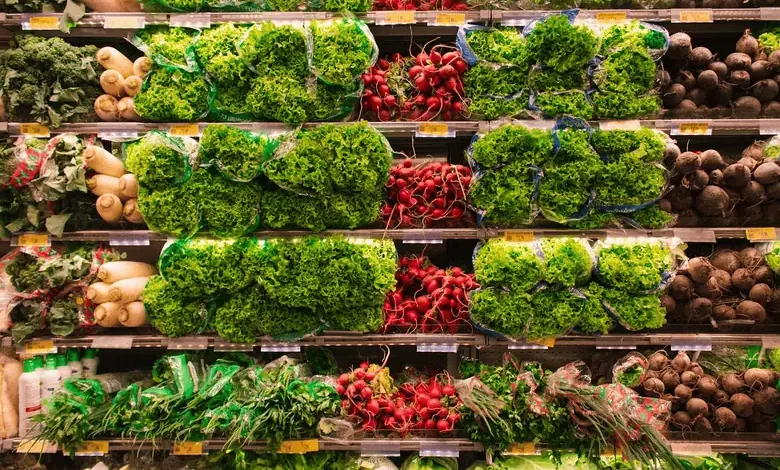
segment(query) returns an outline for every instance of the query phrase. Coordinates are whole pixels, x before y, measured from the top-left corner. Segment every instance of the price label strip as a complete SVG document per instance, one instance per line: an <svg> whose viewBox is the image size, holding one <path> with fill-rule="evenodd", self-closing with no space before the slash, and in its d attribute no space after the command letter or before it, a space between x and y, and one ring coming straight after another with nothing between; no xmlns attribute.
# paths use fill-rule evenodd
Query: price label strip
<svg viewBox="0 0 780 470"><path fill-rule="evenodd" d="M196 123L190 123L186 124L175 124L170 126L169 133L174 136L179 136L198 137L200 134L200 126Z"/></svg>
<svg viewBox="0 0 780 470"><path fill-rule="evenodd" d="M207 13L200 13L196 14L170 14L169 23L171 27L209 28L211 25L211 15Z"/></svg>
<svg viewBox="0 0 780 470"><path fill-rule="evenodd" d="M301 345L292 343L288 344L280 343L282 344L261 345L261 352L269 352L276 353L281 352L285 353L290 352L301 352Z"/></svg>
<svg viewBox="0 0 780 470"><path fill-rule="evenodd" d="M519 443L514 443L509 446L503 453L505 455L515 456L526 455L537 455L541 452L537 450L536 445L532 442L523 442Z"/></svg>
<svg viewBox="0 0 780 470"><path fill-rule="evenodd" d="M319 452L319 441L316 439L308 439L306 440L296 440L282 441L278 452L284 454L302 454L314 452Z"/></svg>
<svg viewBox="0 0 780 470"><path fill-rule="evenodd" d="M598 23L606 25L617 24L623 23L627 21L627 11L604 11L602 12L596 12L596 19Z"/></svg>
<svg viewBox="0 0 780 470"><path fill-rule="evenodd" d="M53 340L33 340L25 343L24 348L24 353L30 355L38 355L53 354L57 352L57 348L55 345Z"/></svg>
<svg viewBox="0 0 780 470"><path fill-rule="evenodd" d="M671 23L709 23L713 22L713 11L709 9L683 10L673 9L671 15Z"/></svg>
<svg viewBox="0 0 780 470"><path fill-rule="evenodd" d="M416 20L415 11L407 10L402 10L400 11L379 11L375 12L375 24L380 25L390 25L413 24L417 22Z"/></svg>
<svg viewBox="0 0 780 470"><path fill-rule="evenodd" d="M448 443L439 441L434 443L426 442L421 442L419 453L421 457L457 458L460 456L459 449L457 444Z"/></svg>
<svg viewBox="0 0 780 470"><path fill-rule="evenodd" d="M200 455L204 455L203 444L202 442L198 442L184 441L185 442L175 443L173 447L173 455L185 456Z"/></svg>
<svg viewBox="0 0 780 470"><path fill-rule="evenodd" d="M601 121L599 124L599 128L602 130L626 130L635 131L641 129L641 122L638 120L612 120L608 121Z"/></svg>
<svg viewBox="0 0 780 470"><path fill-rule="evenodd" d="M115 232L110 235L109 240L110 246L150 246L150 237L149 232L143 231L139 231L136 233L131 231L127 232Z"/></svg>
<svg viewBox="0 0 780 470"><path fill-rule="evenodd" d="M76 456L103 456L109 452L109 441L85 441L79 449L75 453Z"/></svg>
<svg viewBox="0 0 780 470"><path fill-rule="evenodd" d="M417 345L417 352L422 353L456 353L458 349L458 344L438 343L424 343Z"/></svg>
<svg viewBox="0 0 780 470"><path fill-rule="evenodd" d="M32 454L51 453L59 452L56 443L37 439L33 439L31 440L27 440L20 442L16 450L17 453L28 453Z"/></svg>
<svg viewBox="0 0 780 470"><path fill-rule="evenodd" d="M433 20L428 22L428 25L433 26L453 26L458 27L463 26L466 22L465 13L451 13L435 13Z"/></svg>
<svg viewBox="0 0 780 470"><path fill-rule="evenodd" d="M92 339L91 347L97 349L121 349L123 350L132 349L134 337L129 335L109 335L105 336L98 336Z"/></svg>
<svg viewBox="0 0 780 470"><path fill-rule="evenodd" d="M545 350L550 348L543 344L535 343L515 342L511 342L506 345L509 350Z"/></svg>
<svg viewBox="0 0 780 470"><path fill-rule="evenodd" d="M712 130L710 127L708 122L681 122L674 126L671 130L670 135L712 135Z"/></svg>
<svg viewBox="0 0 780 470"><path fill-rule="evenodd" d="M777 233L776 228L772 227L765 227L761 228L752 228L746 229L746 238L750 241L772 241L777 239Z"/></svg>
<svg viewBox="0 0 780 470"><path fill-rule="evenodd" d="M177 338L168 338L167 348L170 350L204 350L208 348L208 339L199 337L181 337Z"/></svg>
<svg viewBox="0 0 780 470"><path fill-rule="evenodd" d="M104 23L104 29L141 29L145 27L145 17L139 16L112 15L105 18Z"/></svg>
<svg viewBox="0 0 780 470"><path fill-rule="evenodd" d="M20 126L20 134L30 137L50 137L50 129L46 126L41 124L35 123L21 123Z"/></svg>
<svg viewBox="0 0 780 470"><path fill-rule="evenodd" d="M450 130L449 125L445 123L431 122L419 123L414 135L419 138L451 138L456 136L455 130Z"/></svg>
<svg viewBox="0 0 780 470"><path fill-rule="evenodd" d="M504 235L504 241L509 242L530 242L535 239L535 235L533 231L513 230L505 230Z"/></svg>
<svg viewBox="0 0 780 470"><path fill-rule="evenodd" d="M60 18L57 16L33 16L29 18L29 22L26 29L36 31L55 30L59 29Z"/></svg>
<svg viewBox="0 0 780 470"><path fill-rule="evenodd" d="M400 445L400 441L385 441L378 440L374 441L361 441L360 446L360 455L363 457L400 457L401 453Z"/></svg>
<svg viewBox="0 0 780 470"><path fill-rule="evenodd" d="M31 233L29 234L25 234L19 235L16 241L16 245L22 247L46 247L50 246L50 239L48 234L37 234Z"/></svg>
<svg viewBox="0 0 780 470"><path fill-rule="evenodd" d="M699 443L681 443L671 443L670 446L673 454L679 456L709 456L713 453L711 444Z"/></svg>
<svg viewBox="0 0 780 470"><path fill-rule="evenodd" d="M687 339L681 338L683 339L672 339L671 344L671 351L712 351L712 343L711 338L695 338Z"/></svg>

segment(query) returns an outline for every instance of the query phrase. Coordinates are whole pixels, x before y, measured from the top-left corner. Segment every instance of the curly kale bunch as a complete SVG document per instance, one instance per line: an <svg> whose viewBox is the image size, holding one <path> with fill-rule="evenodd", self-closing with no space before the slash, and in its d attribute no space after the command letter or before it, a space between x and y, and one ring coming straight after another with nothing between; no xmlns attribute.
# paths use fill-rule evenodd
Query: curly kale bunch
<svg viewBox="0 0 780 470"><path fill-rule="evenodd" d="M475 291L471 295L470 317L478 324L511 338L519 338L524 337L528 328L529 321L533 315L532 296L528 293L489 288Z"/></svg>
<svg viewBox="0 0 780 470"><path fill-rule="evenodd" d="M360 74L369 69L376 57L378 51L376 45L365 24L361 20L346 18L322 23L314 22L311 26L311 31L313 43L313 53L311 61L312 69L316 76L328 84L342 86L350 86Z"/></svg>
<svg viewBox="0 0 780 470"><path fill-rule="evenodd" d="M489 96L477 97L472 98L467 110L473 119L488 120L495 120L501 117L515 118L519 118L526 113L528 106L528 93L520 93L518 96L505 98L503 97L494 98Z"/></svg>
<svg viewBox="0 0 780 470"><path fill-rule="evenodd" d="M532 168L514 163L501 168L489 171L478 178L474 178L470 184L469 195L477 210L484 213L484 217L493 223L510 225L529 224L535 215L533 210L535 192L538 186L539 172Z"/></svg>
<svg viewBox="0 0 780 470"><path fill-rule="evenodd" d="M139 140L129 144L125 148L125 167L135 175L140 185L150 190L166 189L170 184L176 184L186 181L191 171L188 152L184 143L180 138L172 137L161 132L153 131L146 134Z"/></svg>
<svg viewBox="0 0 780 470"><path fill-rule="evenodd" d="M477 252L474 260L475 278L481 286L503 288L518 292L527 292L544 278L545 264L541 256L538 245L531 243L519 243L507 242L501 239L493 238L480 247Z"/></svg>
<svg viewBox="0 0 780 470"><path fill-rule="evenodd" d="M134 98L135 109L139 116L152 121L171 121L188 122L195 121L207 114L209 110L208 101L210 86L203 76L199 72L192 73L165 67L155 67L145 79L141 90Z"/></svg>
<svg viewBox="0 0 780 470"><path fill-rule="evenodd" d="M199 153L201 163L215 165L220 172L231 180L247 182L259 176L262 170L262 163L276 146L276 141L265 134L255 133L244 131L233 126L221 124L210 124L204 130L200 140Z"/></svg>
<svg viewBox="0 0 780 470"><path fill-rule="evenodd" d="M264 119L282 122L288 124L297 125L307 121L307 111L312 103L312 96L309 92L304 82L296 78L289 73L281 71L274 71L256 78L251 83L251 88L246 99L249 108L253 114Z"/></svg>
<svg viewBox="0 0 780 470"><path fill-rule="evenodd" d="M301 195L275 187L267 187L261 191L261 225L266 228L281 229L303 228L314 231L320 231L330 228L353 229L377 221L383 198L381 191L356 195L334 194L327 197L313 197Z"/></svg>
<svg viewBox="0 0 780 470"><path fill-rule="evenodd" d="M473 143L471 158L478 164L486 168L491 168L506 164L517 164L522 166L534 165L539 166L551 156L553 148L553 140L552 135L549 131L540 129L533 129L522 126L507 124L489 132Z"/></svg>
<svg viewBox="0 0 780 470"><path fill-rule="evenodd" d="M281 143L273 158L265 163L263 167L266 175L270 180L283 188L301 193L322 196L328 196L336 193L349 194L360 194L373 193L383 186L387 180L392 160L392 152L384 136L364 121L346 125L325 125L309 130L300 130L289 136L287 141Z"/></svg>
<svg viewBox="0 0 780 470"><path fill-rule="evenodd" d="M184 297L181 290L170 284L161 276L155 275L148 280L142 295L144 306L152 326L166 336L184 336L198 333L204 329L208 319L208 314L206 306L202 300Z"/></svg>
<svg viewBox="0 0 780 470"><path fill-rule="evenodd" d="M0 54L0 75L4 77L3 94L5 110L10 121L21 122L36 122L58 128L62 123L85 122L97 120L94 110L94 100L103 93L99 83L99 76L104 71L95 58L97 50L96 46L90 45L79 47L71 45L60 38L46 38L29 35L21 35L14 38L9 49Z"/></svg>

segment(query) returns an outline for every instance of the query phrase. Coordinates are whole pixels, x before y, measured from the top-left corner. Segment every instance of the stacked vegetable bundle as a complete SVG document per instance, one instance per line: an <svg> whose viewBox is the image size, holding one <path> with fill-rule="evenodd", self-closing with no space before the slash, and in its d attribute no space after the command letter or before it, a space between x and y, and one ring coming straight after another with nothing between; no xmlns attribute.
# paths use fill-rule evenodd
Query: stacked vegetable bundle
<svg viewBox="0 0 780 470"><path fill-rule="evenodd" d="M214 329L230 342L254 342L258 336L268 335L280 338L298 338L326 328L332 329L368 332L376 331L382 324L382 307L386 293L393 288L395 268L395 248L390 241L351 240L336 237L323 239L316 238L260 241L248 238L227 241L201 240L181 240L168 245L160 256L160 276L151 277L143 292L142 297L150 323L167 336L180 336Z"/></svg>
<svg viewBox="0 0 780 470"><path fill-rule="evenodd" d="M757 142L745 149L740 159L724 157L717 151L712 149L701 152L685 152L681 154L669 154L666 163L672 170L672 182L678 185L660 202L666 209L678 213L678 225L683 226L729 226L776 225L780 212L780 164L775 158L779 153L776 138L766 143Z"/></svg>
<svg viewBox="0 0 780 470"><path fill-rule="evenodd" d="M775 289L775 275L763 260L761 252L752 246L739 251L728 249L717 249L709 258L699 257L690 259L670 282L663 303L674 322L683 323L719 322L733 320L751 320L760 324L780 312L780 290Z"/></svg>
<svg viewBox="0 0 780 470"><path fill-rule="evenodd" d="M470 112L481 119L494 119L501 116L520 117L527 113L537 117L553 118L564 115L586 118L620 119L654 115L660 107L659 99L653 92L656 80L656 63L666 49L667 35L666 30L635 21L602 29L597 28L573 12L540 18L526 26L522 34L511 28L490 28L470 26L461 29L458 34L458 46L471 67L465 76L466 92L471 99Z"/></svg>
<svg viewBox="0 0 780 470"><path fill-rule="evenodd" d="M97 53L96 57L98 61L105 70L100 77L100 84L105 94L98 97L95 103L95 112L102 121L117 121L121 120L134 121L140 118L135 111L134 98L141 90L143 78L147 75L152 66L152 61L146 57L139 57L135 62L131 61L119 51L112 47L103 47Z"/></svg>
<svg viewBox="0 0 780 470"><path fill-rule="evenodd" d="M97 212L106 223L116 225L125 220L132 224L143 224L144 220L138 209L138 185L135 175L127 172L122 161L99 145L87 145L83 152L82 158L86 167L95 173L87 182L90 192L98 196L96 203Z"/></svg>
<svg viewBox="0 0 780 470"><path fill-rule="evenodd" d="M80 137L70 134L61 134L49 140L30 138L19 138L15 141L3 141L0 157L0 221L0 232L47 231L60 237L65 230L77 230L96 229L106 227L95 208L95 197L87 192L99 195L102 187L99 183L102 175L89 177L89 155L84 155L85 149L89 149L94 139L92 136Z"/></svg>
<svg viewBox="0 0 780 470"><path fill-rule="evenodd" d="M367 0L137 0L143 4L145 11L158 12L231 12L298 11L324 11L361 13L371 10L371 2Z"/></svg>
<svg viewBox="0 0 780 470"><path fill-rule="evenodd" d="M594 251L583 239L550 238L528 243L507 242L495 238L477 248L475 256L475 279L482 288L471 294L471 316L474 326L487 334L504 338L534 341L564 335L573 329L586 334L605 334L617 324L630 331L659 328L665 324L665 311L658 298L662 282L675 267L674 246L661 239L609 239L597 243ZM595 278L591 280L591 272L595 270Z"/></svg>
<svg viewBox="0 0 780 470"><path fill-rule="evenodd" d="M150 277L156 274L155 267L146 263L130 261L114 261L101 265L97 274L98 282L91 284L86 293L86 298L97 306L94 311L94 317L97 325L104 327L137 327L147 324L147 316L141 295Z"/></svg>
<svg viewBox="0 0 780 470"><path fill-rule="evenodd" d="M760 42L747 29L736 45L736 51L721 61L706 47L692 47L691 39L686 33L676 33L671 38L670 47L664 59L664 104L670 116L688 118L702 117L715 118L735 117L740 118L775 117L780 116L780 103L777 99L779 89L776 74L780 72L780 52L776 52L778 42L775 34L762 35Z"/></svg>
<svg viewBox="0 0 780 470"><path fill-rule="evenodd" d="M149 27L137 33L133 41L155 64L135 98L136 111L142 118L154 121L193 121L206 118L219 121L268 120L296 124L306 121L340 120L351 115L359 89L360 75L375 62L378 51L372 35L363 22L349 18L310 23L305 26L281 25L267 22L246 26L227 23L202 31L185 28Z"/></svg>
<svg viewBox="0 0 780 470"><path fill-rule="evenodd" d="M96 276L103 263L120 259L122 255L117 252L100 247L83 246L79 248L70 249L60 253L50 248L16 248L0 259L0 275L4 288L1 296L2 304L0 319L0 331L7 332L10 328L11 334L16 342L21 342L24 338L46 329L56 336L68 336L78 327L87 327L94 324L93 314L95 307L87 293L87 286Z"/></svg>
<svg viewBox="0 0 780 470"><path fill-rule="evenodd" d="M524 225L532 223L538 212L550 221L587 228L613 224L622 219L626 224L650 227L664 226L672 221L672 217L660 210L656 202L666 189L666 169L660 164L669 138L648 128L635 131L593 131L582 121L561 120L551 132L514 125L505 125L476 138L468 150L468 156L475 173L470 185L470 198L480 221L505 225Z"/></svg>
<svg viewBox="0 0 780 470"><path fill-rule="evenodd" d="M769 369L752 368L720 374L718 369L708 367L716 365L706 359L699 363L692 362L685 352L679 352L671 362L665 352L659 351L650 356L643 365L647 369L641 379L641 389L644 396L657 397L671 401L673 414L669 423L672 428L684 431L693 430L704 433L730 431L774 432L776 428L775 420L780 404L780 393L776 388L778 373Z"/></svg>

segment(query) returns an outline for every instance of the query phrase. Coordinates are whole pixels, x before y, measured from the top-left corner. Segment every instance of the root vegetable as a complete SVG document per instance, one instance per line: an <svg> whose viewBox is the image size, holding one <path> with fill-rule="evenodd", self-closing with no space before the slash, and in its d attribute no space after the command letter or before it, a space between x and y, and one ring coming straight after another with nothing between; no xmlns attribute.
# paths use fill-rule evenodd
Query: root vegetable
<svg viewBox="0 0 780 470"><path fill-rule="evenodd" d="M762 80L767 78L772 75L772 68L770 64L767 60L758 60L753 62L752 62L748 69L749 72L753 81ZM774 79L769 81L774 82Z"/></svg>
<svg viewBox="0 0 780 470"><path fill-rule="evenodd" d="M663 103L666 108L673 108L681 103L685 97L686 92L685 85L678 83L672 83L666 90L663 94Z"/></svg>
<svg viewBox="0 0 780 470"><path fill-rule="evenodd" d="M764 159L764 153L762 144L758 142L754 142L744 150L741 157L748 157L753 159L757 161L760 161Z"/></svg>
<svg viewBox="0 0 780 470"><path fill-rule="evenodd" d="M126 94L124 89L125 83L125 79L121 73L115 70L105 70L100 77L100 81L101 87L105 93L118 98L123 96Z"/></svg>
<svg viewBox="0 0 780 470"><path fill-rule="evenodd" d="M675 299L669 295L663 295L660 299L660 303L665 309L667 313L670 313L674 311L677 305Z"/></svg>
<svg viewBox="0 0 780 470"><path fill-rule="evenodd" d="M697 84L701 89L708 90L712 90L716 88L718 84L719 80L717 73L711 70L706 70L701 72L697 78Z"/></svg>
<svg viewBox="0 0 780 470"><path fill-rule="evenodd" d="M138 208L138 201L135 197L127 201L124 205L122 213L125 219L134 224L143 224L144 222L143 217Z"/></svg>
<svg viewBox="0 0 780 470"><path fill-rule="evenodd" d="M763 163L756 167L753 173L753 176L756 181L761 184L766 185L772 184L780 181L780 165L772 161L764 161Z"/></svg>
<svg viewBox="0 0 780 470"><path fill-rule="evenodd" d="M114 194L108 193L102 195L97 199L96 204L97 212L104 221L110 224L115 224L120 222L122 218L122 201Z"/></svg>
<svg viewBox="0 0 780 470"><path fill-rule="evenodd" d="M121 195L127 198L137 198L138 194L138 184L135 175L128 173L129 174L122 175L119 179L119 187Z"/></svg>
<svg viewBox="0 0 780 470"><path fill-rule="evenodd" d="M744 381L751 390L759 390L766 387L772 387L777 379L777 374L773 371L768 369L752 368L745 371L743 377Z"/></svg>
<svg viewBox="0 0 780 470"><path fill-rule="evenodd" d="M134 74L133 69L133 62L129 60L126 56L113 47L104 47L98 51L96 56L98 61L105 69L118 71L120 73L126 78Z"/></svg>
<svg viewBox="0 0 780 470"><path fill-rule="evenodd" d="M755 167L757 166L758 162L755 160L747 157L743 157L737 162L735 162L741 164L746 167L752 172Z"/></svg>
<svg viewBox="0 0 780 470"><path fill-rule="evenodd" d="M666 368L661 374L659 378L664 384L666 390L672 392L680 383L680 377L678 373L674 370L670 368Z"/></svg>
<svg viewBox="0 0 780 470"><path fill-rule="evenodd" d="M747 395L743 393L738 393L731 396L729 408L734 412L736 416L746 418L752 415L754 410L754 401Z"/></svg>
<svg viewBox="0 0 780 470"><path fill-rule="evenodd" d="M669 285L669 293L676 301L685 301L690 299L693 297L694 289L694 283L689 277L682 274L677 274L672 280Z"/></svg>
<svg viewBox="0 0 780 470"><path fill-rule="evenodd" d="M705 283L710 277L715 269L706 257L698 257L688 260L688 275L696 282Z"/></svg>
<svg viewBox="0 0 780 470"><path fill-rule="evenodd" d="M766 193L768 197L769 198L775 200L780 200L780 182L776 183L774 183L766 187Z"/></svg>
<svg viewBox="0 0 780 470"><path fill-rule="evenodd" d="M735 251L727 249L721 249L714 252L710 259L711 264L717 268L725 271L730 274L734 273L738 269L742 267L739 257Z"/></svg>
<svg viewBox="0 0 780 470"><path fill-rule="evenodd" d="M712 301L707 298L699 297L689 302L686 306L686 312L689 319L697 322L709 319L712 315Z"/></svg>
<svg viewBox="0 0 780 470"><path fill-rule="evenodd" d="M127 78L124 83L124 94L131 98L137 95L141 88L142 84L142 79L137 76L133 75L133 76Z"/></svg>
<svg viewBox="0 0 780 470"><path fill-rule="evenodd" d="M674 142L668 141L664 150L664 160L667 164L670 168L674 163L681 153L680 148Z"/></svg>
<svg viewBox="0 0 780 470"><path fill-rule="evenodd" d="M752 271L752 275L756 283L762 283L772 286L774 283L774 275L771 269L767 266L759 266Z"/></svg>
<svg viewBox="0 0 780 470"><path fill-rule="evenodd" d="M728 79L729 83L736 87L741 89L745 89L749 88L751 84L751 80L750 75L747 71L743 70L732 70L729 75Z"/></svg>
<svg viewBox="0 0 780 470"><path fill-rule="evenodd" d="M660 371L664 369L668 364L669 360L665 352L661 351L657 351L648 357L648 369L655 371Z"/></svg>
<svg viewBox="0 0 780 470"><path fill-rule="evenodd" d="M718 217L724 216L731 203L729 196L722 188L712 185L707 185L695 199L695 203L697 211L705 216Z"/></svg>
<svg viewBox="0 0 780 470"><path fill-rule="evenodd" d="M674 413L672 417L672 423L676 426L681 429L686 429L690 427L692 422L692 418L687 412L683 411L679 411Z"/></svg>
<svg viewBox="0 0 780 470"><path fill-rule="evenodd" d="M140 119L140 117L135 110L134 99L130 97L123 97L119 102L117 106L118 111L121 119L129 121L136 121Z"/></svg>
<svg viewBox="0 0 780 470"><path fill-rule="evenodd" d="M736 118L749 119L753 119L758 117L761 111L761 102L756 98L752 96L743 96L738 98L734 102L734 115Z"/></svg>
<svg viewBox="0 0 780 470"><path fill-rule="evenodd" d="M724 61L727 66L729 70L744 70L748 68L752 62L751 56L744 53L736 52L730 54Z"/></svg>
<svg viewBox="0 0 780 470"><path fill-rule="evenodd" d="M107 194L112 194L122 199L123 197L119 188L119 179L115 177L101 174L96 174L87 181L87 186L91 193L100 196Z"/></svg>
<svg viewBox="0 0 780 470"><path fill-rule="evenodd" d="M709 433L713 432L713 428L711 423L709 419L702 416L694 419L694 431L701 433Z"/></svg>
<svg viewBox="0 0 780 470"><path fill-rule="evenodd" d="M702 368L699 364L695 362L691 362L691 363L688 369L696 374L701 377L705 375L705 374Z"/></svg>
<svg viewBox="0 0 780 470"><path fill-rule="evenodd" d="M104 121L111 122L119 120L118 102L117 98L111 95L105 94L98 97L95 102L94 107L95 112L100 119Z"/></svg>
<svg viewBox="0 0 780 470"><path fill-rule="evenodd" d="M693 390L689 387L683 384L680 384L675 387L674 392L675 397L679 398L680 400L685 401L689 400L692 396Z"/></svg>
<svg viewBox="0 0 780 470"><path fill-rule="evenodd" d="M693 172L697 170L701 167L701 161L699 155L692 152L684 152L677 158L675 162L674 167L675 172L685 175Z"/></svg>
<svg viewBox="0 0 780 470"><path fill-rule="evenodd" d="M733 188L741 188L747 185L750 180L750 169L744 165L739 163L729 165L724 171L724 180L726 185Z"/></svg>
<svg viewBox="0 0 780 470"><path fill-rule="evenodd" d="M769 285L761 283L756 284L750 289L748 297L751 301L761 304L762 306L766 306L772 299L773 291Z"/></svg>
<svg viewBox="0 0 780 470"><path fill-rule="evenodd" d="M732 282L734 286L738 289L743 292L749 292L751 288L755 285L755 281L750 270L744 268L740 268L735 271L732 275Z"/></svg>
<svg viewBox="0 0 780 470"><path fill-rule="evenodd" d="M737 421L737 423L735 429L736 432L745 432L746 430L747 425L746 424L746 420L743 418L739 418L738 416Z"/></svg>
<svg viewBox="0 0 780 470"><path fill-rule="evenodd" d="M153 65L153 61L145 56L137 58L133 65L133 75L134 75L142 79L145 78L148 73L151 69Z"/></svg>
<svg viewBox="0 0 780 470"><path fill-rule="evenodd" d="M719 61L715 61L708 64L708 69L715 72L719 80L725 80L728 74L728 68L724 62Z"/></svg>
<svg viewBox="0 0 780 470"><path fill-rule="evenodd" d="M709 413L708 405L705 401L699 398L692 398L686 402L686 410L689 415L694 419L700 416L706 417Z"/></svg>
<svg viewBox="0 0 780 470"><path fill-rule="evenodd" d="M715 170L721 169L726 167L727 165L718 151L714 150L707 150L702 152L700 156L701 160L701 166L704 170L709 172Z"/></svg>
<svg viewBox="0 0 780 470"><path fill-rule="evenodd" d="M703 88L696 87L692 89L688 90L685 96L685 100L688 100L694 103L697 107L704 106L706 102L707 98L707 91Z"/></svg>
<svg viewBox="0 0 780 470"><path fill-rule="evenodd" d="M737 423L737 417L733 411L726 407L720 407L715 410L714 415L714 419L715 425L719 428L723 430L730 430L736 427Z"/></svg>
<svg viewBox="0 0 780 470"><path fill-rule="evenodd" d="M676 83L683 85L686 91L692 90L696 87L697 83L696 77L690 72L686 70L682 70L676 74L673 80Z"/></svg>
<svg viewBox="0 0 780 470"><path fill-rule="evenodd" d="M722 186L724 183L724 178L723 173L722 171L718 169L719 170L714 170L710 172L708 176L709 178L709 184L718 186Z"/></svg>
<svg viewBox="0 0 780 470"><path fill-rule="evenodd" d="M747 388L746 384L738 374L734 373L730 373L722 377L721 384L724 390L730 395L742 392Z"/></svg>
<svg viewBox="0 0 780 470"><path fill-rule="evenodd" d="M681 383L689 387L694 387L700 378L695 372L689 370L681 373Z"/></svg>
<svg viewBox="0 0 780 470"><path fill-rule="evenodd" d="M732 320L736 319L736 313L735 309L730 306L726 304L721 304L713 307L713 318L719 321Z"/></svg>
<svg viewBox="0 0 780 470"><path fill-rule="evenodd" d="M685 371L689 368L691 362L689 356L684 351L680 351L671 362L672 367L677 373L681 373Z"/></svg>
<svg viewBox="0 0 780 470"><path fill-rule="evenodd" d="M669 48L666 54L670 59L684 59L688 58L692 51L691 38L685 33L679 32L674 34L670 38L670 43Z"/></svg>
<svg viewBox="0 0 780 470"><path fill-rule="evenodd" d="M743 266L749 269L752 269L763 264L763 257L760 251L753 247L748 247L743 249L739 253L739 257L741 262Z"/></svg>
<svg viewBox="0 0 780 470"><path fill-rule="evenodd" d="M116 327L120 325L118 316L119 310L121 306L119 304L112 302L107 302L97 306L94 312L94 316L97 324L103 327Z"/></svg>
<svg viewBox="0 0 780 470"><path fill-rule="evenodd" d="M713 58L713 54L708 48L699 46L700 47L693 48L689 56L689 62L694 68L699 69L703 69L709 65Z"/></svg>
<svg viewBox="0 0 780 470"><path fill-rule="evenodd" d="M86 296L88 300L95 304L101 304L107 302L109 302L110 298L109 293L111 285L107 283L101 282L97 282L92 284L88 287Z"/></svg>
<svg viewBox="0 0 780 470"><path fill-rule="evenodd" d="M649 378L644 381L643 386L644 391L646 395L651 396L661 396L664 392L664 384L660 379L656 378Z"/></svg>
<svg viewBox="0 0 780 470"><path fill-rule="evenodd" d="M667 198L670 201L673 211L680 212L693 207L694 203L693 192L687 188L680 186L675 187L668 195Z"/></svg>
<svg viewBox="0 0 780 470"><path fill-rule="evenodd" d="M719 389L711 400L716 406L721 406L728 405L730 397L728 393L721 389Z"/></svg>
<svg viewBox="0 0 780 470"><path fill-rule="evenodd" d="M759 48L759 44L757 40L751 35L751 31L748 29L746 29L743 34L737 42L735 50L740 53L746 54L751 57L758 52Z"/></svg>
<svg viewBox="0 0 780 470"><path fill-rule="evenodd" d="M138 277L134 278L129 278L118 281L112 284L109 293L110 301L121 304L125 304L139 300L149 277Z"/></svg>
<svg viewBox="0 0 780 470"><path fill-rule="evenodd" d="M719 388L715 379L711 376L707 375L703 375L697 383L696 388L703 397L707 398L712 397L715 395Z"/></svg>
<svg viewBox="0 0 780 470"><path fill-rule="evenodd" d="M776 101L770 101L762 104L761 117L772 118L776 118L780 117L780 102Z"/></svg>
<svg viewBox="0 0 780 470"><path fill-rule="evenodd" d="M118 315L118 319L121 324L126 327L138 327L147 324L147 316L143 302L138 301L132 302L122 306L119 311Z"/></svg>
<svg viewBox="0 0 780 470"><path fill-rule="evenodd" d="M766 311L762 305L756 302L748 300L740 302L736 309L737 316L740 318L751 319L758 323L763 322L766 318Z"/></svg>
<svg viewBox="0 0 780 470"><path fill-rule="evenodd" d="M750 205L756 205L762 202L766 199L766 194L764 188L761 184L756 181L750 181L746 186L741 189L740 194L742 200L745 204Z"/></svg>
<svg viewBox="0 0 780 470"><path fill-rule="evenodd" d="M156 271L154 266L147 263L132 261L114 261L102 264L98 270L98 278L102 281L108 283L113 283L125 279L137 277L146 277L154 275Z"/></svg>
<svg viewBox="0 0 780 470"><path fill-rule="evenodd" d="M100 146L94 145L90 145L85 148L82 157L86 166L98 173L115 177L121 177L127 173L121 160Z"/></svg>
<svg viewBox="0 0 780 470"><path fill-rule="evenodd" d="M697 170L692 173L686 174L682 181L683 186L693 190L700 190L704 188L709 182L709 177L708 173L702 170Z"/></svg>
<svg viewBox="0 0 780 470"><path fill-rule="evenodd" d="M683 99L675 108L675 112L682 117L687 117L695 115L697 111L697 105L692 101L687 99Z"/></svg>
<svg viewBox="0 0 780 470"><path fill-rule="evenodd" d="M780 392L776 389L772 387L766 387L752 394L755 410L765 415L775 416L777 413L780 406Z"/></svg>
<svg viewBox="0 0 780 470"><path fill-rule="evenodd" d="M763 79L754 84L752 88L752 95L762 103L767 103L773 100L778 94L779 89L777 82L771 79Z"/></svg>

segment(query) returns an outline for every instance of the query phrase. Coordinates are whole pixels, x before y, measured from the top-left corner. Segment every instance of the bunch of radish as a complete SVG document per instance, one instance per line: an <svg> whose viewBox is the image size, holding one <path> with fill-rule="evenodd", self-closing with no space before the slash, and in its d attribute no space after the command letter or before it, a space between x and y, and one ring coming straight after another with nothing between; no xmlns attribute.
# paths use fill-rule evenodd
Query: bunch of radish
<svg viewBox="0 0 780 470"><path fill-rule="evenodd" d="M466 11L469 9L467 3L462 0L443 0L440 2L437 0L374 0L374 10L417 10L422 11L443 10Z"/></svg>
<svg viewBox="0 0 780 470"><path fill-rule="evenodd" d="M450 374L443 373L429 378L424 377L418 377L401 385L395 399L396 411L401 410L397 417L395 412L392 420L388 422L398 427L387 426L392 429L398 429L403 436L410 430L425 430L429 432L434 431L439 434L446 434L452 432L460 419L460 415L457 410L461 404ZM404 418L399 424L398 420L399 416Z"/></svg>
<svg viewBox="0 0 780 470"><path fill-rule="evenodd" d="M343 412L349 420L361 426L362 431L374 431L383 424L387 417L393 415L395 408L390 400L396 391L393 385L393 380L388 369L384 365L370 364L366 360L357 368L342 374L337 378L336 390L342 400L341 406Z"/></svg>
<svg viewBox="0 0 780 470"><path fill-rule="evenodd" d="M392 168L386 185L387 191L387 200L380 212L382 218L389 227L427 227L461 221L466 215L466 191L472 179L472 173L469 167L461 165L452 165L448 163L435 162L414 166L413 161L408 158Z"/></svg>
<svg viewBox="0 0 780 470"><path fill-rule="evenodd" d="M437 267L426 257L405 257L400 258L399 268L396 274L396 288L388 294L383 307L385 314L384 332L394 328L399 328L426 333L448 332L454 334L464 325L469 325L469 292L478 287L473 274L465 274L461 268L456 267L446 270Z"/></svg>
<svg viewBox="0 0 780 470"><path fill-rule="evenodd" d="M361 98L362 109L370 114L370 118L382 121L390 121L398 118L400 114L400 103L403 96L403 91L396 88L391 88L390 83L405 83L406 68L403 56L397 52L391 56L391 61L381 59L365 73L361 75L365 89Z"/></svg>
<svg viewBox="0 0 780 470"><path fill-rule="evenodd" d="M438 118L447 121L462 117L465 109L463 101L464 97L463 77L469 66L463 59L460 52L453 47L441 44L432 47L429 53L424 49L415 57L414 65L410 67L408 75L413 84L413 88L409 98L401 106L401 114L404 119L416 121L428 121ZM440 50L452 49L442 54Z"/></svg>

